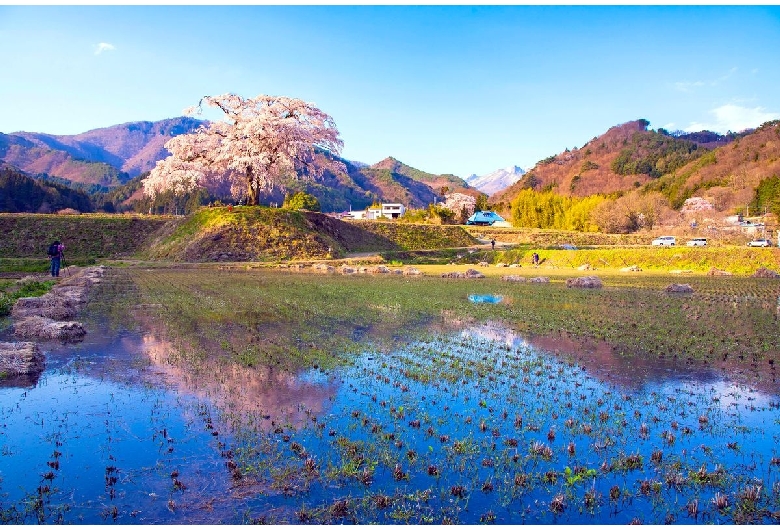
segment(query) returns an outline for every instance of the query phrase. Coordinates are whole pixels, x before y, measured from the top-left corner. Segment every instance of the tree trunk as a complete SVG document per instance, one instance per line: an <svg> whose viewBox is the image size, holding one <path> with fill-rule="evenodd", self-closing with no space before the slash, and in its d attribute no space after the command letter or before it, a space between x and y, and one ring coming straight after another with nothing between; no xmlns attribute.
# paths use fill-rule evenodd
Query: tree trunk
<svg viewBox="0 0 780 530"><path fill-rule="evenodd" d="M258 199L259 191L256 185L254 185L254 179L252 169L251 167L246 170L247 194L247 206L254 206L258 204Z"/></svg>

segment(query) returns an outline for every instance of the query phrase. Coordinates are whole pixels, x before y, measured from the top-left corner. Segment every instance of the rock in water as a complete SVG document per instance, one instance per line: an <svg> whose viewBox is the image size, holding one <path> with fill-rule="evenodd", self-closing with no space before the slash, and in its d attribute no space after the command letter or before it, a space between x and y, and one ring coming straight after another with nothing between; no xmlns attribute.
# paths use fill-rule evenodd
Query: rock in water
<svg viewBox="0 0 780 530"><path fill-rule="evenodd" d="M44 370L45 358L39 347L36 343L28 342L0 342L0 372L7 376L13 376L23 374L30 374L39 373Z"/></svg>

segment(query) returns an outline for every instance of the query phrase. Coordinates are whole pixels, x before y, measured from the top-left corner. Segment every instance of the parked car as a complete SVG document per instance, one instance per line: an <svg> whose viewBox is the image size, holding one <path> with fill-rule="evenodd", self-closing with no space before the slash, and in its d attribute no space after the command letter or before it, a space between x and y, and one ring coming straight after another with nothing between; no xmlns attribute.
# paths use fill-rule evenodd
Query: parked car
<svg viewBox="0 0 780 530"><path fill-rule="evenodd" d="M653 246L672 246L676 245L676 238L673 236L662 236L653 240L652 243Z"/></svg>
<svg viewBox="0 0 780 530"><path fill-rule="evenodd" d="M771 241L767 239L757 239L749 242L747 245L751 247L771 247L773 246Z"/></svg>
<svg viewBox="0 0 780 530"><path fill-rule="evenodd" d="M707 239L705 238L693 238L687 242L687 246L691 247L698 246L706 246L707 244Z"/></svg>

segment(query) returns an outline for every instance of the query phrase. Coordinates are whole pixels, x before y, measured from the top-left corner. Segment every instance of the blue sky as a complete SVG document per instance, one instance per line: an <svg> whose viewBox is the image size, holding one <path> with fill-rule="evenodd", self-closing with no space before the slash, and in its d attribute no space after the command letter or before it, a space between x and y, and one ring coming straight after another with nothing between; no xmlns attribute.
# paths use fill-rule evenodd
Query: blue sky
<svg viewBox="0 0 780 530"><path fill-rule="evenodd" d="M313 102L334 118L344 141L343 157L372 164L390 155L420 170L466 177L513 165L529 167L547 156L581 146L613 125L644 117L654 129L737 131L780 117L780 7L765 5L742 7L718 6L396 6L0 6L0 132L28 131L70 135L129 121L156 120L177 116L203 96L232 92L248 97L264 94L291 96Z"/></svg>

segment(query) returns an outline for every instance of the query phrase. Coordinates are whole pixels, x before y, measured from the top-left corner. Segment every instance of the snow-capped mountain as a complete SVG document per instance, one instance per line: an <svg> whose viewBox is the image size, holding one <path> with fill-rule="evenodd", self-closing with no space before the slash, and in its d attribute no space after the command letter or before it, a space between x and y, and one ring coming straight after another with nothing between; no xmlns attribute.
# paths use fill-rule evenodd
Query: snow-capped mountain
<svg viewBox="0 0 780 530"><path fill-rule="evenodd" d="M507 188L522 178L526 171L518 166L511 166L507 168L503 168L482 176L472 175L465 179L469 185L488 195L490 195Z"/></svg>

